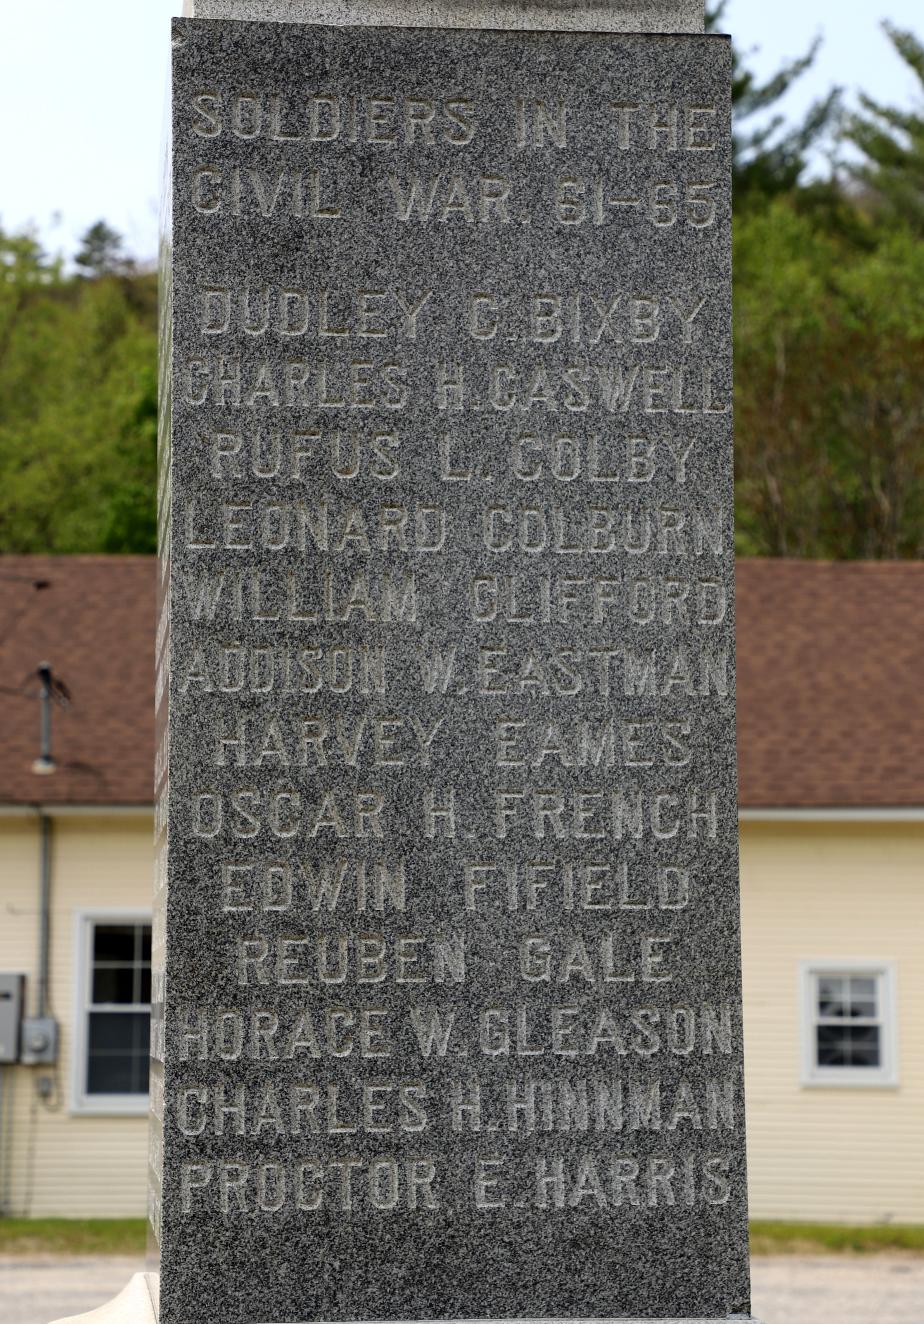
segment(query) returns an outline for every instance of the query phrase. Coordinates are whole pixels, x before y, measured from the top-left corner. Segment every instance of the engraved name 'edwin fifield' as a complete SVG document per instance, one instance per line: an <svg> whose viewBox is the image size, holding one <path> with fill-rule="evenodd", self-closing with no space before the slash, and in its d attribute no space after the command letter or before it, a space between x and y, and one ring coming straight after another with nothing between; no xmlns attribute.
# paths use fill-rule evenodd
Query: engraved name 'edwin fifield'
<svg viewBox="0 0 924 1324"><path fill-rule="evenodd" d="M716 1316L748 1312L736 836L730 324L728 43L720 38L322 28L179 21L174 25L171 430L162 447L167 599L159 640L168 722L160 749L163 842L158 943L166 942L165 1010L155 1036L152 1220L161 1246L163 1320Z"/></svg>

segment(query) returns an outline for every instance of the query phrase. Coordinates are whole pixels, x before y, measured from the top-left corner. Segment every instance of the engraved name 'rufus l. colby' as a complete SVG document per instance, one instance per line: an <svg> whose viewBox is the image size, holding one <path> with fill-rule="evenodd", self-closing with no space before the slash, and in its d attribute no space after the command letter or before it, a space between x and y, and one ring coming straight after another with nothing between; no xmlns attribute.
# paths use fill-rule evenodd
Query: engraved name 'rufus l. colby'
<svg viewBox="0 0 924 1324"><path fill-rule="evenodd" d="M151 1218L160 1248L165 1321L743 1317L748 1307L737 877L729 251L730 212L729 43L713 37L332 27L181 20L174 27L172 242L166 309L162 500L158 907Z"/></svg>

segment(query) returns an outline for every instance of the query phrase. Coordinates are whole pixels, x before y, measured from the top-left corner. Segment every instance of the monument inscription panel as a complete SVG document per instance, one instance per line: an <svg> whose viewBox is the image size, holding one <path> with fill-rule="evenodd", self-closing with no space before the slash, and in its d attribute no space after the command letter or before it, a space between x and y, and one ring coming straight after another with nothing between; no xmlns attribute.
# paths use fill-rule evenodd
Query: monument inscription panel
<svg viewBox="0 0 924 1324"><path fill-rule="evenodd" d="M730 335L729 44L720 38L299 27L188 20L174 23L172 447L164 446L165 570L169 580L169 785L164 791L166 981L157 1045L154 1221L162 1253L163 1320L726 1316L748 1310L737 884Z"/></svg>

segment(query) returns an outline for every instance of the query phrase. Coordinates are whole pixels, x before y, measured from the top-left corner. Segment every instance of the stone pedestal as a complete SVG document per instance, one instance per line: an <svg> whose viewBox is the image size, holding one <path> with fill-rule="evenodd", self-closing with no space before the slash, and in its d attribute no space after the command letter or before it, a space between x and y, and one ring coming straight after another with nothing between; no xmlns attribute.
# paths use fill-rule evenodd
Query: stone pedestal
<svg viewBox="0 0 924 1324"><path fill-rule="evenodd" d="M164 1324L320 1320L748 1318L748 1281L737 891L731 414L729 41L702 35L702 3L446 6L365 0L339 5L197 0L194 18L174 22L172 215L165 284L158 894L152 1203Z"/></svg>
<svg viewBox="0 0 924 1324"><path fill-rule="evenodd" d="M373 25L445 28L507 29L649 33L702 33L704 29L704 0L494 0L493 4L480 0L185 0L184 14L198 18L307 23L334 25Z"/></svg>

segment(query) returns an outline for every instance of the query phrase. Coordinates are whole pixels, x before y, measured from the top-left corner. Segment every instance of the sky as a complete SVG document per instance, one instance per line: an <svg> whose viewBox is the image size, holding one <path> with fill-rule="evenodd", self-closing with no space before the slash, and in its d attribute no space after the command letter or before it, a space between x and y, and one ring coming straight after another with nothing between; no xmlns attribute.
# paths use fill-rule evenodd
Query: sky
<svg viewBox="0 0 924 1324"><path fill-rule="evenodd" d="M144 261L156 254L162 131L169 49L169 17L181 11L182 0L2 0L3 40L0 50L0 225L10 231L34 224L46 249L72 257L82 233L101 217L125 235L128 250ZM853 99L859 87L877 99L908 107L921 92L879 28L883 17L924 34L922 0L730 0L725 21L742 50L755 50L749 61L760 75L771 75L782 60L804 53L817 33L825 39L816 65L781 104L784 111L796 115L836 83Z"/></svg>

